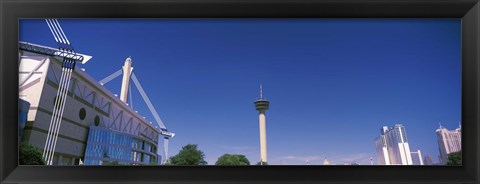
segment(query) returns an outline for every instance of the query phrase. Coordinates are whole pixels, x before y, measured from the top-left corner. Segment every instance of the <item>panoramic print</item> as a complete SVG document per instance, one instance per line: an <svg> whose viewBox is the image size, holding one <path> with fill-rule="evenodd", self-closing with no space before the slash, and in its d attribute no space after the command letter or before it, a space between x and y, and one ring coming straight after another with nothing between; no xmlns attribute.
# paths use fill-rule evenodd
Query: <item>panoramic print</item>
<svg viewBox="0 0 480 184"><path fill-rule="evenodd" d="M289 165L342 166L365 165L385 166L394 165L424 166L429 165L441 166L462 165L461 150L461 19L19 19L19 84L19 165L79 166L170 166L177 165L256 166Z"/></svg>

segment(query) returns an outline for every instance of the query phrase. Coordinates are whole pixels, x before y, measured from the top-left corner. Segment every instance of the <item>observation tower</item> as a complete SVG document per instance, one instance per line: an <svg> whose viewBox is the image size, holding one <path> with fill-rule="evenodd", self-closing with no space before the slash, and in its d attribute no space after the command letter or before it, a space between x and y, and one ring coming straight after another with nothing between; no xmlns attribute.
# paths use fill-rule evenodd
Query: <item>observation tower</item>
<svg viewBox="0 0 480 184"><path fill-rule="evenodd" d="M267 151L266 132L266 120L265 111L269 109L269 101L263 98L262 86L260 83L260 98L254 102L255 107L258 112L259 110L259 119L260 139L260 148L261 158L260 162L262 166L263 165L268 162L267 161Z"/></svg>

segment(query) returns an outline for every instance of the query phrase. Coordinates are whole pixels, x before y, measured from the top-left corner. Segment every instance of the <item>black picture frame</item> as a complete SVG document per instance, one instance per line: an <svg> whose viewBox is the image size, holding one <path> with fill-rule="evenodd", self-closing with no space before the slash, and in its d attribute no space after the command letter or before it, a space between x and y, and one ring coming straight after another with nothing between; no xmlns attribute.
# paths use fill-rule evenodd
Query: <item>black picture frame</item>
<svg viewBox="0 0 480 184"><path fill-rule="evenodd" d="M129 0L125 1L63 0L1 0L0 7L1 16L0 83L0 183L173 183L326 183L479 183L480 165L479 119L480 32L480 4L478 0L298 0L237 0L145 0L141 1ZM65 166L18 166L17 126L18 80L18 22L20 18L462 18L462 121L463 165L454 167L442 166L416 166L387 166L269 166L225 167L215 166L183 167L178 166L162 167L143 166L87 167Z"/></svg>

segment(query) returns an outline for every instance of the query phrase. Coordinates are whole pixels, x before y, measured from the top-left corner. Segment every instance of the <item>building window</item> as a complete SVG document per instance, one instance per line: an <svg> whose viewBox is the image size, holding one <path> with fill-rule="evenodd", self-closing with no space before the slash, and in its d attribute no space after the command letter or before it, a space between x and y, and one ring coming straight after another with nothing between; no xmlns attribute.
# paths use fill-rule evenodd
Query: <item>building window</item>
<svg viewBox="0 0 480 184"><path fill-rule="evenodd" d="M148 143L145 143L144 147L144 151L151 152L152 152L151 147L152 146Z"/></svg>
<svg viewBox="0 0 480 184"><path fill-rule="evenodd" d="M83 108L81 108L79 114L79 118L82 120L84 120L86 116L86 110Z"/></svg>
<svg viewBox="0 0 480 184"><path fill-rule="evenodd" d="M108 130L104 128L96 127L93 124L90 128L89 132L87 145L85 153L85 165L99 165L101 161L104 163L109 162L116 161L120 163L127 164L131 164L144 165L149 164L153 162L156 163L157 158L155 152L150 155L144 156L142 148L143 140L137 139L131 136L113 131ZM155 145L146 143L145 148L148 150L156 149Z"/></svg>
<svg viewBox="0 0 480 184"><path fill-rule="evenodd" d="M100 119L98 115L97 115L94 120L95 126L98 126L100 122Z"/></svg>
<svg viewBox="0 0 480 184"><path fill-rule="evenodd" d="M144 154L143 161L145 163L150 163L150 155Z"/></svg>

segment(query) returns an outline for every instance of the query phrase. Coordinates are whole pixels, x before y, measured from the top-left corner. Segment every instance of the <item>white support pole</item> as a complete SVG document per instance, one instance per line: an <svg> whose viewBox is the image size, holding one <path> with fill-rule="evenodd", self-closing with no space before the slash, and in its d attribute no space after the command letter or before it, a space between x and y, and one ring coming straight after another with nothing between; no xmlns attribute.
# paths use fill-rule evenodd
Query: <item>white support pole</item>
<svg viewBox="0 0 480 184"><path fill-rule="evenodd" d="M47 165L52 165L52 160L49 158L51 158L54 151L53 148L55 134L58 124L59 119L61 119L61 112L60 114L61 109L61 105L63 100L62 95L64 92L64 87L66 84L67 79L68 81L68 69L62 67L62 73L60 82L58 84L57 94L55 102L51 120L52 128L50 132L49 130L49 136L47 141L48 143L46 154Z"/></svg>
<svg viewBox="0 0 480 184"><path fill-rule="evenodd" d="M56 144L58 137L59 132L65 106L67 96L68 92L68 88L71 80L72 72L73 68L70 68L74 61L64 59L62 65L66 63L71 66L66 67L62 66L62 74L60 82L58 87L57 94L52 115L51 124L51 128L48 133L48 136L46 142L46 146L44 158L46 161L47 165L52 165L55 151Z"/></svg>
<svg viewBox="0 0 480 184"><path fill-rule="evenodd" d="M47 133L47 137L42 155L47 165L52 165L57 141L61 124L66 101L72 74L76 61L67 58L63 58L62 65L62 72L58 86L57 93L55 97L54 107L53 107L51 120L49 125L49 129ZM70 43L59 23L57 19L45 19L48 26L57 43L61 43L68 46L67 50L70 54L74 53L73 49L70 45ZM60 50L61 50L63 46L60 46Z"/></svg>
<svg viewBox="0 0 480 184"><path fill-rule="evenodd" d="M52 165L52 160L54 152L53 145L54 145L55 137L59 121L61 121L62 113L61 107L64 100L63 96L64 90L64 86L65 86L68 79L68 68L63 68L62 66L62 77L61 81L58 85L58 87L57 91L58 95L56 97L56 102L54 108L55 113L52 113L52 117L53 121L52 124L52 129L50 133L51 134L49 140L48 139L49 145L47 149L47 153L46 157L48 165Z"/></svg>
<svg viewBox="0 0 480 184"><path fill-rule="evenodd" d="M164 158L163 161L164 159L164 164L166 164L168 160L168 146L169 140L168 138L164 138L164 152L163 156L164 154Z"/></svg>
<svg viewBox="0 0 480 184"><path fill-rule="evenodd" d="M64 85L64 90L62 98L63 99L61 105L60 117L59 118L57 128L55 132L53 144L53 147L51 156L51 160L53 160L53 158L59 133L61 124L62 123L62 119L65 106L65 103L67 99L68 89L71 79L72 71L74 69L67 69L67 82L65 87Z"/></svg>
<svg viewBox="0 0 480 184"><path fill-rule="evenodd" d="M45 159L48 157L50 148L50 145L52 141L51 139L52 137L54 124L57 112L57 108L55 108L59 102L59 98L56 98L54 105L54 108L53 108L51 120L49 125L49 129L47 133L47 137L43 153L43 158ZM65 68L62 68L62 70L60 80L58 84L59 88L63 82L65 78ZM61 90L57 89L57 93L55 97L58 97L60 93L60 91ZM45 161L47 161L46 159ZM47 164L48 166L48 163Z"/></svg>
<svg viewBox="0 0 480 184"><path fill-rule="evenodd" d="M119 70L110 75L103 79L98 82L102 85L104 85L110 81L114 79L122 74L122 69L119 69Z"/></svg>
<svg viewBox="0 0 480 184"><path fill-rule="evenodd" d="M132 96L131 85L129 85L129 97L130 105L129 103L130 108L134 109L133 108L133 100Z"/></svg>
<svg viewBox="0 0 480 184"><path fill-rule="evenodd" d="M56 132L58 131L59 122L61 122L62 114L62 108L61 110L62 105L65 100L63 96L64 92L65 92L64 89L67 82L69 73L69 69L65 67L64 74L65 72L64 79L61 84L60 82L58 89L59 93L57 97L58 102L54 108L58 111L57 112L54 117L55 118L53 124L52 133L50 141L49 149L49 153L47 157L48 163L52 164L54 152L54 148Z"/></svg>
<svg viewBox="0 0 480 184"><path fill-rule="evenodd" d="M151 112L160 128L166 129L166 128L152 104L142 87L140 83L136 77L134 73L132 73L131 76L131 78L134 84L137 88L137 89L140 93L147 106ZM164 158L163 164L167 163L168 159L168 142L169 138L165 136L164 141L164 149L163 160ZM160 142L159 140L158 143Z"/></svg>
<svg viewBox="0 0 480 184"><path fill-rule="evenodd" d="M63 31L63 30L60 25L57 19L54 19L60 31L61 35L63 35L68 46L69 44L70 46L70 43L67 37Z"/></svg>
<svg viewBox="0 0 480 184"><path fill-rule="evenodd" d="M53 35L56 42L59 43L59 41L56 35L53 31L53 29L50 24L48 20L49 19L45 19L46 22L52 34Z"/></svg>
<svg viewBox="0 0 480 184"><path fill-rule="evenodd" d="M56 23L55 25L53 19L50 19L50 23L55 33L59 39L60 43L65 44L66 44L66 42L60 34L56 26Z"/></svg>
<svg viewBox="0 0 480 184"><path fill-rule="evenodd" d="M153 115L155 120L156 120L157 124L162 128L166 129L166 128L152 104L142 87L139 82L134 73L132 73L131 77L134 83L141 95L143 99L147 105L147 106Z"/></svg>

